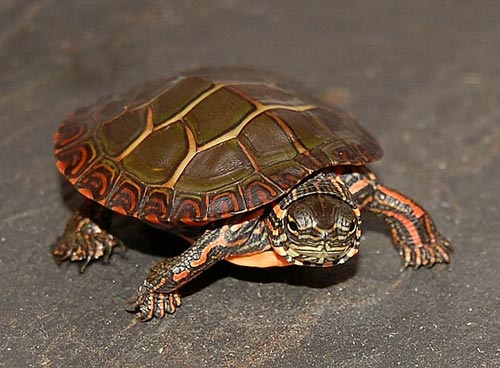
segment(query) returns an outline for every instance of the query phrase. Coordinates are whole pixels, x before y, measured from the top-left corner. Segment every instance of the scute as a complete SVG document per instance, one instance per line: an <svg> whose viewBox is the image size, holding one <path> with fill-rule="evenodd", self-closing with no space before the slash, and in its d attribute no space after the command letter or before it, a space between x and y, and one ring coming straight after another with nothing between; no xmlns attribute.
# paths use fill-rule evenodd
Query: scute
<svg viewBox="0 0 500 368"><path fill-rule="evenodd" d="M176 122L166 127L153 132L143 139L131 153L126 155L121 162L123 169L136 177L143 182L151 185L156 184L160 185L165 183L170 176L174 173L176 168L182 161L188 152L189 148L189 143L185 133L185 127L180 122Z"/></svg>
<svg viewBox="0 0 500 368"><path fill-rule="evenodd" d="M219 144L195 155L183 172L174 188L187 192L201 193L213 191L231 184L235 182L240 182L255 171L247 155L242 149L235 139Z"/></svg>
<svg viewBox="0 0 500 368"><path fill-rule="evenodd" d="M62 124L54 139L58 168L82 194L118 212L137 217L152 223L181 223L195 225L227 217L263 206L283 195L314 171L337 165L361 165L381 158L382 151L376 140L357 124L352 117L337 109L324 107L270 75L235 69L206 69L176 77L157 80L115 99L108 98L94 105L71 114Z"/></svg>
<svg viewBox="0 0 500 368"><path fill-rule="evenodd" d="M158 125L175 115L213 86L212 82L197 78L182 78L170 88L166 90L153 101L151 105L155 113L156 120L153 124Z"/></svg>
<svg viewBox="0 0 500 368"><path fill-rule="evenodd" d="M193 133L198 146L202 146L216 139L225 133L237 127L239 122L255 108L252 104L246 101L226 88L221 88L208 96L189 112L183 119Z"/></svg>
<svg viewBox="0 0 500 368"><path fill-rule="evenodd" d="M295 158L299 154L293 145L290 137L284 129L280 125L276 124L276 120L272 118L269 114L265 113L260 115L244 128L238 138L239 143L243 146L250 156L258 158L256 163L261 171L265 168L279 162L289 161ZM265 137L262 137L262 132L266 132Z"/></svg>
<svg viewBox="0 0 500 368"><path fill-rule="evenodd" d="M128 111L111 120L102 123L99 127L100 130L98 136L100 137L103 148L107 155L112 157L118 155L122 152L139 137L146 127L147 121L147 108L142 108L136 110Z"/></svg>

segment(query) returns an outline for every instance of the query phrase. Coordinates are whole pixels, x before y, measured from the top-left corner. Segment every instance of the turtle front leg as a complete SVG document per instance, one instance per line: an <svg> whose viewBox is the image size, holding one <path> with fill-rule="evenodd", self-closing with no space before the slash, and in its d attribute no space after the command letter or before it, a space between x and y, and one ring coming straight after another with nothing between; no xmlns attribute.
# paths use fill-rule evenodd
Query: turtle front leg
<svg viewBox="0 0 500 368"><path fill-rule="evenodd" d="M109 210L97 204L90 201L86 201L67 223L63 236L59 238L53 251L53 255L61 262L68 260L72 262L81 262L80 271L83 272L91 261L96 260L102 257L107 262L115 246L124 247L123 243L111 234L106 231L110 226L111 214Z"/></svg>
<svg viewBox="0 0 500 368"><path fill-rule="evenodd" d="M358 204L363 208L383 218L390 225L393 242L403 260L405 267L419 268L421 266L431 267L437 263L449 263L452 247L449 241L442 235L437 230L432 219L427 211L414 201L397 191L389 188L377 182L374 174L360 167L358 172L344 174L343 177Z"/></svg>
<svg viewBox="0 0 500 368"><path fill-rule="evenodd" d="M229 222L218 228L206 230L201 237L179 256L167 259L156 264L150 269L149 274L138 290L133 300L128 303L129 311L137 313L138 318L142 321L147 321L154 317L163 318L166 313L173 314L181 304L181 299L178 293L179 288L216 263L229 257L239 255L258 252L267 246L264 236L263 228L264 224L258 216L250 219L244 219L238 222Z"/></svg>

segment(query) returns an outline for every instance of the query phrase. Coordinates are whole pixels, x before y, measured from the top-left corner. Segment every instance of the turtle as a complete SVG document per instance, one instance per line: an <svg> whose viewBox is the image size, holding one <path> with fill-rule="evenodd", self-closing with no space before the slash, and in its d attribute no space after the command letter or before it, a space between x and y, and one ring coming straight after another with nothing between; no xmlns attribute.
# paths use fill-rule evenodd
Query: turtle
<svg viewBox="0 0 500 368"><path fill-rule="evenodd" d="M241 266L260 267L306 266L327 267L343 264L357 254L361 237L361 210L376 214L388 223L393 243L406 267L420 268L450 261L451 243L438 231L428 212L413 200L381 183L367 165L382 158L383 151L378 142L350 114L310 96L294 83L280 80L274 74L234 68L212 68L188 72L172 77L159 78L118 97L107 97L94 104L76 111L65 119L54 137L55 154L59 171L86 199L67 224L52 253L58 260L79 262L82 272L90 262L101 258L107 261L114 249L125 247L110 231L110 217L113 212L134 217L148 224L176 235L188 242L183 253L154 264L126 308L144 321L174 313L182 303L178 289L219 261L225 260Z"/></svg>

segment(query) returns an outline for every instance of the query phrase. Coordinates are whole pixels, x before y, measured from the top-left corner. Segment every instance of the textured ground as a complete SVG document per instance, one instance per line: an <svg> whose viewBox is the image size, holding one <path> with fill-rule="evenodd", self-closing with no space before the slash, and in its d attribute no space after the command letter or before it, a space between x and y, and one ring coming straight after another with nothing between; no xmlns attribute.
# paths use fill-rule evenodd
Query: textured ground
<svg viewBox="0 0 500 368"><path fill-rule="evenodd" d="M238 0L163 2L112 1L92 2L2 0L0 4L0 285L0 367L172 366L289 367L445 367L500 367L500 248L498 242L500 195L500 7L497 1L314 1L305 6L303 1L248 1ZM66 114L102 95L122 90L157 76L206 65L246 65L277 72L300 81L319 96L354 113L380 140L386 152L384 160L373 166L386 183L412 195L430 210L442 232L451 238L456 248L451 265L404 273L383 224L368 218L360 257L348 265L330 270L255 270L220 264L184 290L184 305L174 317L139 325L123 308L123 299L130 297L151 263L168 254L172 240L136 222L120 219L114 230L133 247L123 257L115 256L109 265L94 264L82 275L75 266L56 267L49 249L81 199L58 175L52 153L52 135Z"/></svg>

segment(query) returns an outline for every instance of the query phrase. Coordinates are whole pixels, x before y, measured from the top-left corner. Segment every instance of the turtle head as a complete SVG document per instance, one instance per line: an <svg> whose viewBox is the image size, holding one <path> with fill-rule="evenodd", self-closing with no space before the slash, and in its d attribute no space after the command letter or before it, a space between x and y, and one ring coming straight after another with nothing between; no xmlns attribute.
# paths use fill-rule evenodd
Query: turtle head
<svg viewBox="0 0 500 368"><path fill-rule="evenodd" d="M313 193L291 201L286 208L280 208L274 211L274 217L271 222L275 220L271 238L274 250L289 262L298 265L327 267L343 263L353 256L357 254L361 232L360 228L361 222L359 209L352 204L333 194L325 193Z"/></svg>

